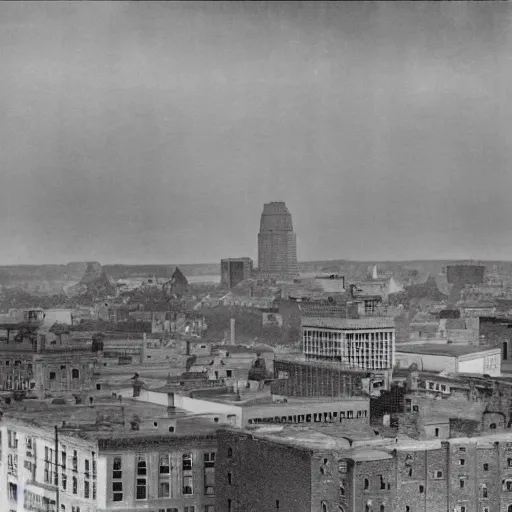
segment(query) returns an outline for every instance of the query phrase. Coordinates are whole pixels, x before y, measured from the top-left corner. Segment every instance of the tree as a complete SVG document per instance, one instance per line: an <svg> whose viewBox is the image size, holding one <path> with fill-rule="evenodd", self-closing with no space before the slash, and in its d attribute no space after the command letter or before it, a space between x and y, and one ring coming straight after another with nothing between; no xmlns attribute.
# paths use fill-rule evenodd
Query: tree
<svg viewBox="0 0 512 512"><path fill-rule="evenodd" d="M92 337L92 352L94 352L103 351L104 345L104 335L101 333L94 333Z"/></svg>
<svg viewBox="0 0 512 512"><path fill-rule="evenodd" d="M59 344L62 345L62 337L65 333L67 336L71 331L71 326L67 324L57 322L50 327L50 332L56 335L59 339Z"/></svg>

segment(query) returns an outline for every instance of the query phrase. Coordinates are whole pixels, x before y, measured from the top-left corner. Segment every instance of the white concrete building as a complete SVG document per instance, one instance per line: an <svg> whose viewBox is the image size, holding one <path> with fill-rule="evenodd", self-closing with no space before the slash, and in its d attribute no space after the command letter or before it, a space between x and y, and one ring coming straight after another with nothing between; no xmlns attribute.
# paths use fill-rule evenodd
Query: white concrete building
<svg viewBox="0 0 512 512"><path fill-rule="evenodd" d="M211 418L212 423L225 424L240 428L259 423L290 423L294 424L321 423L342 423L347 426L356 423L368 423L370 418L369 399L365 397L335 398L295 398L287 397L285 402L282 397L272 396L266 392L251 392L238 396L234 394L198 396L192 397L170 391L154 389L156 390L141 390L140 394L135 400L145 403L163 405L167 407L173 407L194 415ZM119 392L118 395L129 398L133 393L132 387Z"/></svg>
<svg viewBox="0 0 512 512"><path fill-rule="evenodd" d="M315 317L302 317L302 333L303 349L306 359L338 361L347 366L368 369L388 369L393 368L395 359L395 326L393 318L381 317L371 317L355 319Z"/></svg>
<svg viewBox="0 0 512 512"><path fill-rule="evenodd" d="M438 372L445 371L451 373L469 373L496 377L501 375L501 352L499 348L450 344L432 344L402 344L397 346L395 354L397 367L408 368L411 364L416 363L420 371L429 371Z"/></svg>

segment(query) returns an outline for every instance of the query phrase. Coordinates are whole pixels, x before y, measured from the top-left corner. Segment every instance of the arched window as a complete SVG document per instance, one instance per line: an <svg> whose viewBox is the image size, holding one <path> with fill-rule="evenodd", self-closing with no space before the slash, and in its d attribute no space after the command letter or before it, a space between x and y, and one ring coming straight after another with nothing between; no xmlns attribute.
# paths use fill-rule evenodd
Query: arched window
<svg viewBox="0 0 512 512"><path fill-rule="evenodd" d="M512 512L512 504L508 506L507 512Z"/></svg>
<svg viewBox="0 0 512 512"><path fill-rule="evenodd" d="M483 498L487 498L488 496L488 490L486 485L484 484L482 487L482 496Z"/></svg>
<svg viewBox="0 0 512 512"><path fill-rule="evenodd" d="M385 508L384 504L381 504L380 507L380 512L385 512Z"/></svg>
<svg viewBox="0 0 512 512"><path fill-rule="evenodd" d="M322 501L321 504L321 508L322 512L328 512L327 503L324 501Z"/></svg>
<svg viewBox="0 0 512 512"><path fill-rule="evenodd" d="M491 423L489 426L490 429L495 429L497 428L496 423Z"/></svg>
<svg viewBox="0 0 512 512"><path fill-rule="evenodd" d="M370 483L368 478L365 478L364 481L364 489L367 490L370 488Z"/></svg>
<svg viewBox="0 0 512 512"><path fill-rule="evenodd" d="M72 369L72 378L75 379L79 379L79 370L77 369Z"/></svg>

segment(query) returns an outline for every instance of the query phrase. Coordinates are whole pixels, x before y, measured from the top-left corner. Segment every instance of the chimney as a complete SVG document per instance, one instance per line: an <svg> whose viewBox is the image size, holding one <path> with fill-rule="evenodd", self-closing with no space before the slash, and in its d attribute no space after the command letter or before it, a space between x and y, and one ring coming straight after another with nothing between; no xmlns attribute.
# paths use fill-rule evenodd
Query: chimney
<svg viewBox="0 0 512 512"><path fill-rule="evenodd" d="M235 320L236 319L232 318L230 320L230 339L231 345L235 345L236 344L235 337Z"/></svg>

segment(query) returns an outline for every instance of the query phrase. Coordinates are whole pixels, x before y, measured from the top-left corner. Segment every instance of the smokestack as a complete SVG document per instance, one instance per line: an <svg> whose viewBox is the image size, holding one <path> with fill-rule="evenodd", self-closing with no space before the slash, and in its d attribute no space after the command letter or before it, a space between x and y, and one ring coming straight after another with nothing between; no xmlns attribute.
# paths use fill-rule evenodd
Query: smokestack
<svg viewBox="0 0 512 512"><path fill-rule="evenodd" d="M236 344L235 337L235 320L236 319L232 318L230 320L230 341L232 345L234 345Z"/></svg>

